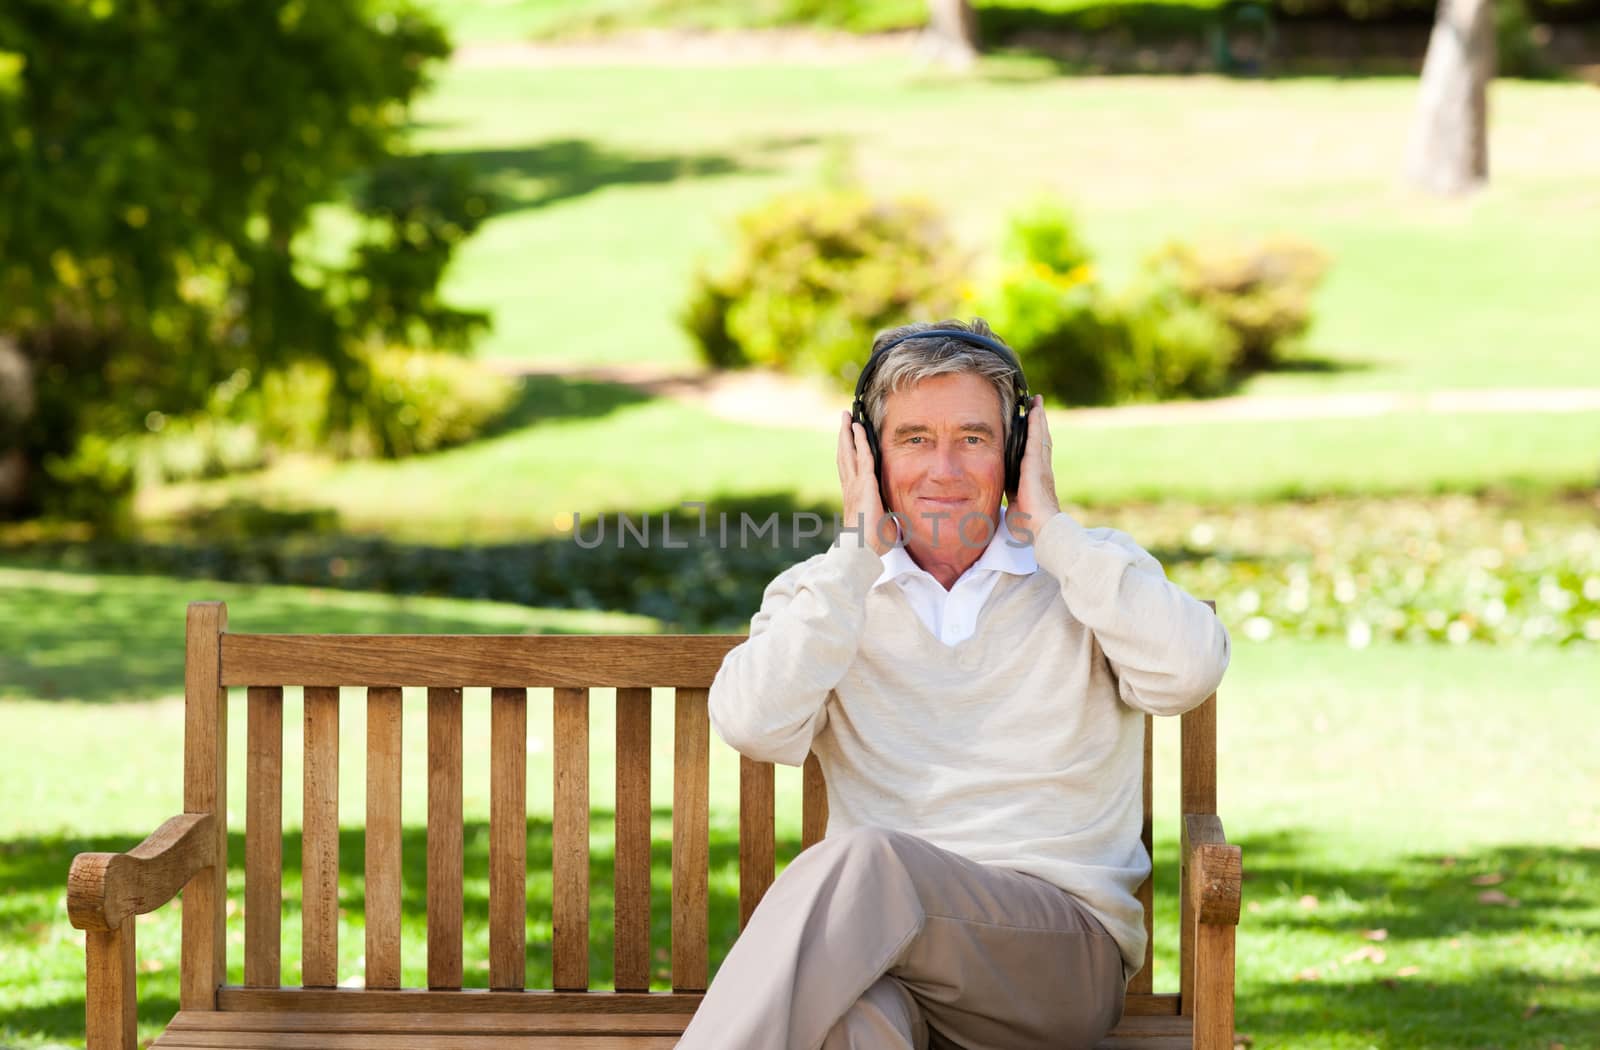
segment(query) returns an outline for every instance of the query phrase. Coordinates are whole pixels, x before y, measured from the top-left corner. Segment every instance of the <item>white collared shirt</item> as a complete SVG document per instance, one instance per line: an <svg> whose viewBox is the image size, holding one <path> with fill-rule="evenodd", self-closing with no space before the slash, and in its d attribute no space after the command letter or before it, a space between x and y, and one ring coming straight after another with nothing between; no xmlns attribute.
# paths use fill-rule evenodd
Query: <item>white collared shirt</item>
<svg viewBox="0 0 1600 1050"><path fill-rule="evenodd" d="M1029 575L1039 570L1032 545L1013 545L1014 537L1005 523L1003 507L1000 526L978 559L959 577L948 591L934 576L916 564L903 546L892 547L881 557L885 568L872 587L897 585L931 634L948 646L953 646L972 636L976 629L977 616L1002 574Z"/></svg>

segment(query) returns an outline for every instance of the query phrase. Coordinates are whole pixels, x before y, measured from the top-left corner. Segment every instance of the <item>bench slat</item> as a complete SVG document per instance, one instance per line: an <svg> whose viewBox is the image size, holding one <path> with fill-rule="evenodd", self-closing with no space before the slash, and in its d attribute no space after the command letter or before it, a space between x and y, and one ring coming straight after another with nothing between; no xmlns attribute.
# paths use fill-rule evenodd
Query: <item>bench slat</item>
<svg viewBox="0 0 1600 1050"><path fill-rule="evenodd" d="M828 817L828 807L825 780L817 754L813 752L808 754L803 766L802 779L802 851L825 838Z"/></svg>
<svg viewBox="0 0 1600 1050"><path fill-rule="evenodd" d="M221 639L221 679L223 685L268 685L295 681L306 685L357 686L386 685L397 681L416 686L621 687L710 686L726 652L747 639L740 635L497 636L385 635L310 635L224 634Z"/></svg>
<svg viewBox="0 0 1600 1050"><path fill-rule="evenodd" d="M388 1033L341 1033L256 1031L242 1032L213 1029L172 1032L153 1045L191 1050L384 1050L396 1050L398 1044L409 1050L476 1050L483 1047L529 1047L536 1050L670 1050L678 1041L678 1035L583 1035L492 1033L431 1035L407 1034L402 1041Z"/></svg>
<svg viewBox="0 0 1600 1050"><path fill-rule="evenodd" d="M554 691L553 723L554 763L552 849L552 982L555 990L583 990L589 987L588 937L589 926L589 696L586 688L559 688Z"/></svg>
<svg viewBox="0 0 1600 1050"><path fill-rule="evenodd" d="M428 777L427 878L428 984L431 989L459 989L462 979L463 859L462 688L437 686L428 688Z"/></svg>
<svg viewBox="0 0 1600 1050"><path fill-rule="evenodd" d="M383 1013L363 1010L342 1013L303 1011L280 1012L266 1011L230 1012L219 1015L205 1012L180 1012L171 1023L169 1031L279 1031L381 1033L439 1035L484 1033L489 1034L680 1034L687 1024L688 1013L612 1013L567 1011L536 1013L497 1010L495 1005L505 996L493 996L482 1011L467 1013Z"/></svg>
<svg viewBox="0 0 1600 1050"><path fill-rule="evenodd" d="M525 984L526 928L526 857L527 833L526 786L527 754L527 693L521 688L493 688L491 698L490 882L489 889L490 988L521 990Z"/></svg>
<svg viewBox="0 0 1600 1050"><path fill-rule="evenodd" d="M367 736L365 858L365 979L367 988L396 989L400 987L400 928L402 897L401 840L402 752L402 693L399 687L372 687L367 692Z"/></svg>
<svg viewBox="0 0 1600 1050"><path fill-rule="evenodd" d="M408 1015L501 1013L692 1014L703 998L700 993L623 993L603 991L566 992L538 989L511 994L486 989L369 991L359 989L267 990L225 987L217 995L218 1008L223 1011L272 1012L310 1012L327 1014L382 1013Z"/></svg>
<svg viewBox="0 0 1600 1050"><path fill-rule="evenodd" d="M486 989L370 991L358 989L252 989L228 986L217 992L217 1009L227 1012L317 1013L334 1015L368 1013L418 1016L445 1014L516 1013L540 1014L555 1013L617 1014L694 1013L704 996L700 993L635 993L602 991L572 992L529 990L515 994L497 993ZM1126 998L1123 1026L1135 1018L1174 1017L1180 1012L1177 994L1158 994L1149 996L1131 995Z"/></svg>
<svg viewBox="0 0 1600 1050"><path fill-rule="evenodd" d="M647 991L650 979L651 862L651 690L643 688L617 689L616 740L616 782L614 876L614 987L619 991Z"/></svg>
<svg viewBox="0 0 1600 1050"><path fill-rule="evenodd" d="M672 886L672 985L675 990L704 990L708 984L708 869L709 743L708 690L704 688L678 688L675 692L675 741L674 748Z"/></svg>
<svg viewBox="0 0 1600 1050"><path fill-rule="evenodd" d="M304 811L302 837L302 983L308 987L334 987L337 982L339 840L338 836L339 692L335 687L309 686L304 689Z"/></svg>
<svg viewBox="0 0 1600 1050"><path fill-rule="evenodd" d="M739 926L741 933L759 902L774 880L775 858L774 796L775 792L774 765L769 762L762 762L740 755L739 864L740 917Z"/></svg>
<svg viewBox="0 0 1600 1050"><path fill-rule="evenodd" d="M247 735L245 929L245 985L275 989L281 983L282 851L282 687L251 687L248 691Z"/></svg>

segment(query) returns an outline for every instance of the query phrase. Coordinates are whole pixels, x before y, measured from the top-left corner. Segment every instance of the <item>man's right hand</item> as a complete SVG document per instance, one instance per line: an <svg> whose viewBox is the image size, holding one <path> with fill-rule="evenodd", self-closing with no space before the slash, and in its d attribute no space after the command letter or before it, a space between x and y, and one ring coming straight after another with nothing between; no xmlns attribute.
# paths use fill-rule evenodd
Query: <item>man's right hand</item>
<svg viewBox="0 0 1600 1050"><path fill-rule="evenodd" d="M842 414L836 458L843 495L843 527L854 527L860 522L862 541L882 557L893 545L898 531L893 523L882 521L885 517L873 455L862 426L854 421L846 409Z"/></svg>

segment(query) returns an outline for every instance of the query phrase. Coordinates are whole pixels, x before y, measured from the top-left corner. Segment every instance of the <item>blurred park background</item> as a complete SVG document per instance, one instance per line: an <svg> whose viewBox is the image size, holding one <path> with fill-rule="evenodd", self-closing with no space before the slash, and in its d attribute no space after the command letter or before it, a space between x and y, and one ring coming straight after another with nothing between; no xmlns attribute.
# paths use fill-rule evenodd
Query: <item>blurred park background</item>
<svg viewBox="0 0 1600 1050"><path fill-rule="evenodd" d="M1600 1047L1600 6L1592 0L1031 0L680 0L252 0L10 0L0 11L0 616L0 1047L82 1044L83 942L64 914L66 870L77 851L129 849L180 803L184 604L226 599L233 628L250 632L741 632L772 575L831 539L790 540L792 515L836 513L835 427L874 330L912 318L985 316L1018 350L1050 413L1062 500L1084 523L1125 528L1191 593L1215 599L1237 645L1220 708L1220 811L1246 860L1236 1022L1243 1047ZM360 981L363 709L345 704L342 975ZM1176 747L1167 725L1157 739L1157 991L1176 990ZM531 720L530 985L549 981L549 731ZM713 968L737 927L737 758L718 742L713 761ZM405 979L424 983L422 722L408 732ZM141 1035L152 1036L177 1007L177 913L169 907L139 924ZM487 887L487 697L467 693L468 901ZM609 758L594 760L594 982L610 982ZM783 524L783 544L701 541L688 503ZM666 958L671 784L658 778L656 954ZM286 837L285 980L298 984L298 834ZM779 865L799 849L798 771L780 768ZM486 983L483 913L468 915L467 983ZM284 813L299 815L298 721L289 719ZM617 543L616 514L654 521L656 543ZM243 710L232 717L235 799L242 799ZM612 740L605 697L596 696L593 740ZM686 548L660 545L664 515ZM670 713L655 746L670 761Z"/></svg>

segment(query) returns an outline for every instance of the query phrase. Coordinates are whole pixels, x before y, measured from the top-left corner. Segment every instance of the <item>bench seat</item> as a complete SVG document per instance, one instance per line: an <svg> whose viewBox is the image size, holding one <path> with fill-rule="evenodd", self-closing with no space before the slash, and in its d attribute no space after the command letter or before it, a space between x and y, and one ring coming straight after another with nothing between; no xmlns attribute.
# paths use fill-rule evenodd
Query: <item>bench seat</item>
<svg viewBox="0 0 1600 1050"><path fill-rule="evenodd" d="M200 1050L394 1050L399 1046L419 1050L510 1050L527 1047L537 1050L670 1050L692 1015L681 1010L632 1013L611 1011L507 1010L502 1003L482 1000L541 996L541 992L464 994L482 1004L471 1012L443 1011L418 1001L415 1010L389 1008L300 1011L292 1009L293 991L278 999L287 1005L284 1010L180 1011L153 1047ZM1188 1050L1192 1045L1192 1017L1168 1016L1126 1016L1110 1036L1097 1045L1097 1050ZM394 1000L415 998L404 992L382 996ZM606 993L596 993L596 1000L616 998Z"/></svg>

